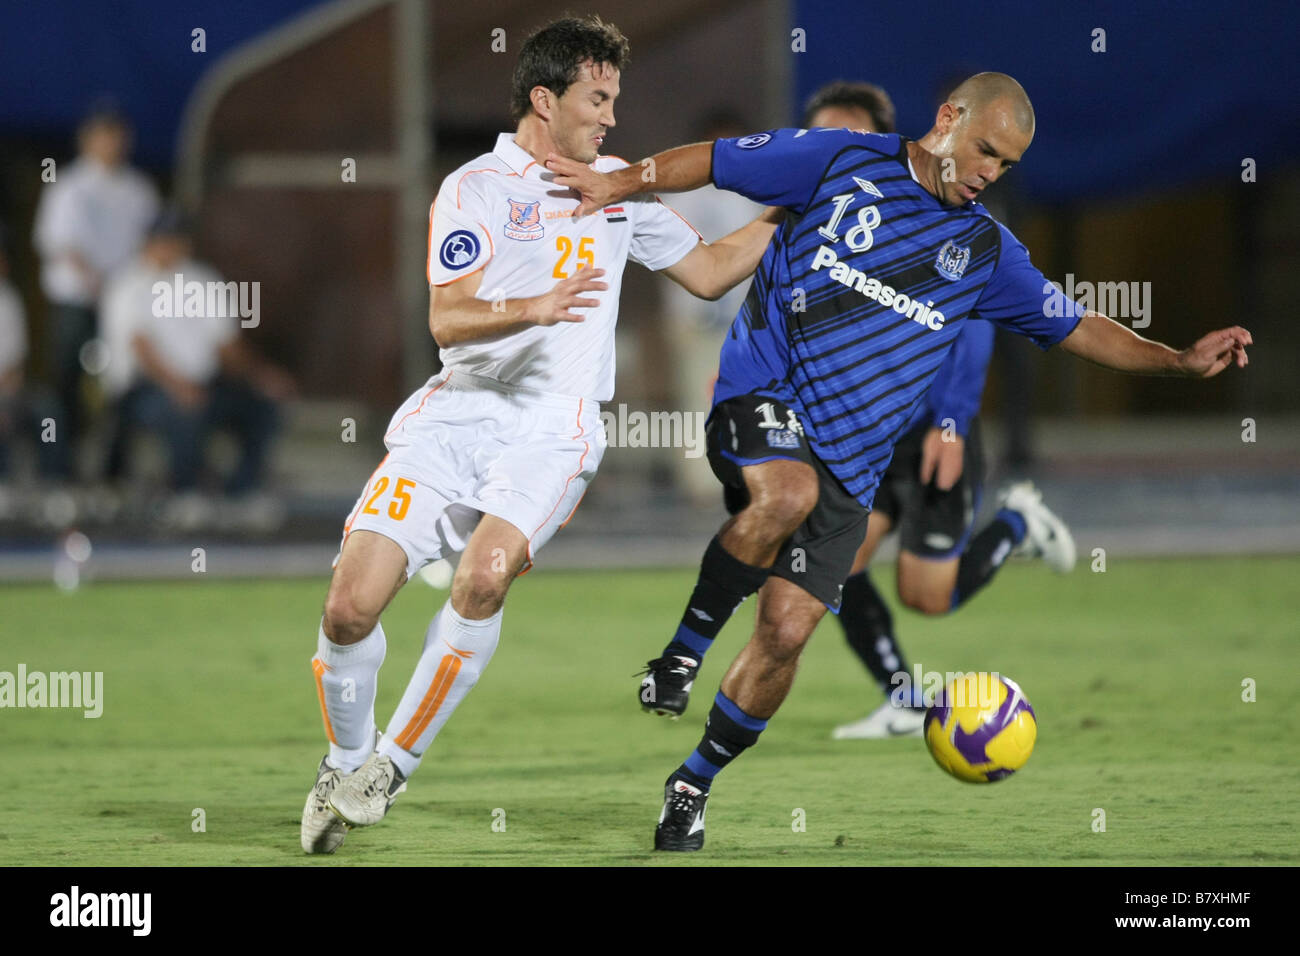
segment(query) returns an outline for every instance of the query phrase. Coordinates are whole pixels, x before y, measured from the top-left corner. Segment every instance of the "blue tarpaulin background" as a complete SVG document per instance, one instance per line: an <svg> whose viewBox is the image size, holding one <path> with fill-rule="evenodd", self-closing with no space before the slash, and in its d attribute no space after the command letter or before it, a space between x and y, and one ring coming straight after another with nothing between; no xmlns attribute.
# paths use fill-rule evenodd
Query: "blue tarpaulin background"
<svg viewBox="0 0 1300 956"><path fill-rule="evenodd" d="M1286 3L1034 3L1003 0L973 4L792 0L792 27L804 30L806 52L793 54L797 103L822 83L835 78L866 79L886 85L897 101L901 131L918 136L929 127L940 85L955 76L980 69L998 69L1018 77L1034 100L1039 122L1032 163L1024 164L1017 177L1027 194L1046 200L1121 194L1239 174L1242 158L1253 157L1264 171L1290 159L1300 142L1300 73L1295 62L1300 13ZM55 0L44 2L0 3L0 135L66 135L97 94L112 93L137 124L137 160L156 168L170 164L183 105L199 78L222 54L318 3L307 0L194 0L176 4L152 0ZM207 30L207 53L190 52L192 28ZM1092 53L1093 29L1106 30L1106 53ZM747 56L748 43L719 55ZM595 0L580 7L600 12Z"/></svg>
<svg viewBox="0 0 1300 956"><path fill-rule="evenodd" d="M971 4L795 0L792 26L806 30L807 52L796 56L797 103L802 104L817 87L833 79L869 80L887 87L896 102L900 132L919 138L931 125L943 81L981 70L998 70L1018 78L1034 102L1037 120L1032 160L1017 169L1018 184L1037 199L1054 200L1124 193L1240 175L1243 157L1255 158L1261 169L1293 161L1300 142L1300 71L1296 66L1300 8L1291 3L1125 2L1077 3L994 0ZM1093 29L1105 29L1106 53L1092 53Z"/></svg>

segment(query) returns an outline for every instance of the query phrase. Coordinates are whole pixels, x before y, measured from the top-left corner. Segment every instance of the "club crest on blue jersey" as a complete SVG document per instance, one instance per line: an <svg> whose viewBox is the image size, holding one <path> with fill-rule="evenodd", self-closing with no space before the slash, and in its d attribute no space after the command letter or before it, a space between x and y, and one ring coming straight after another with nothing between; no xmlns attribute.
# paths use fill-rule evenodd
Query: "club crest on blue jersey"
<svg viewBox="0 0 1300 956"><path fill-rule="evenodd" d="M540 200L525 202L507 199L509 206L508 220L504 230L506 237L523 241L541 239L544 233L539 210Z"/></svg>
<svg viewBox="0 0 1300 956"><path fill-rule="evenodd" d="M935 264L936 271L945 278L951 281L957 281L962 277L970 261L971 251L970 246L957 246L955 242L950 239L944 243L939 252Z"/></svg>
<svg viewBox="0 0 1300 956"><path fill-rule="evenodd" d="M471 264L478 258L480 247L478 239L473 233L466 230L456 230L447 236L439 249L439 258L442 265L446 268L452 270L460 269Z"/></svg>

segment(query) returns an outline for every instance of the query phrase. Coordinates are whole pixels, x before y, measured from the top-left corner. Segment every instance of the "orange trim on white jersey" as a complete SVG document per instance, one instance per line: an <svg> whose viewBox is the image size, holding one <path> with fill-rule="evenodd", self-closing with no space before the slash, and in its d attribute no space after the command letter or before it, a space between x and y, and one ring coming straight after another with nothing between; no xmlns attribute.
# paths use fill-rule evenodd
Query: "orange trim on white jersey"
<svg viewBox="0 0 1300 956"><path fill-rule="evenodd" d="M434 201L430 206L426 261L426 278L430 285L433 285L431 270L433 251L432 245L433 239L434 208L436 205L436 197Z"/></svg>
<svg viewBox="0 0 1300 956"><path fill-rule="evenodd" d="M433 255L434 212L436 204L436 197L430 208L426 263L426 279L431 287L441 287L449 285L485 268L488 262L495 254L495 246L491 236L491 231L483 222L476 221L477 225L481 228L489 243L489 256L480 267L473 272L462 275L442 283L433 283L431 270Z"/></svg>
<svg viewBox="0 0 1300 956"><path fill-rule="evenodd" d="M493 173L510 177L518 177L519 174L512 172L504 173L499 170L490 168L481 168L483 169L470 170L463 174L457 182L456 193L457 208L461 209L460 191L463 180L470 175L481 173Z"/></svg>
<svg viewBox="0 0 1300 956"><path fill-rule="evenodd" d="M663 202L661 198L655 195L655 201L673 213L699 237L700 241L704 241L702 235L687 219L671 206Z"/></svg>
<svg viewBox="0 0 1300 956"><path fill-rule="evenodd" d="M431 287L438 288L443 288L477 274L485 269L488 264L486 260L481 266L469 273L467 273L441 283L431 283Z"/></svg>

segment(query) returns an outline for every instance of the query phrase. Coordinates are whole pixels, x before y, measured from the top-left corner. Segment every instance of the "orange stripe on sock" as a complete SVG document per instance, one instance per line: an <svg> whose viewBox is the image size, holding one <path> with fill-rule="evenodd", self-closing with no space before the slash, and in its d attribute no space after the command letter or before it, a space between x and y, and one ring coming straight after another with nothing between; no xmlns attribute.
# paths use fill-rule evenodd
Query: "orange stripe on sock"
<svg viewBox="0 0 1300 956"><path fill-rule="evenodd" d="M461 667L461 658L452 654L443 657L438 669L420 706L407 725L395 739L395 744L409 752L414 746L437 712L450 689Z"/></svg>
<svg viewBox="0 0 1300 956"><path fill-rule="evenodd" d="M328 713L322 679L323 673L330 668L319 658L313 658L312 666L325 729L330 744L338 745Z"/></svg>

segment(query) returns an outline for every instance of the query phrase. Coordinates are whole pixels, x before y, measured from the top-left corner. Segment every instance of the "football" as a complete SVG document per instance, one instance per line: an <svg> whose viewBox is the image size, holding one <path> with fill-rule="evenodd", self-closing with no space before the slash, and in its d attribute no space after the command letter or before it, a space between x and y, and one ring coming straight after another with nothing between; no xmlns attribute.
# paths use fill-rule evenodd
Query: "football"
<svg viewBox="0 0 1300 956"><path fill-rule="evenodd" d="M975 783L985 783L1004 779L1025 765L1033 749L1036 738L1036 718L1032 706L1017 683L1000 675L981 672L950 681L939 698L927 710L924 723L924 737L931 754L941 768L959 780Z"/></svg>

